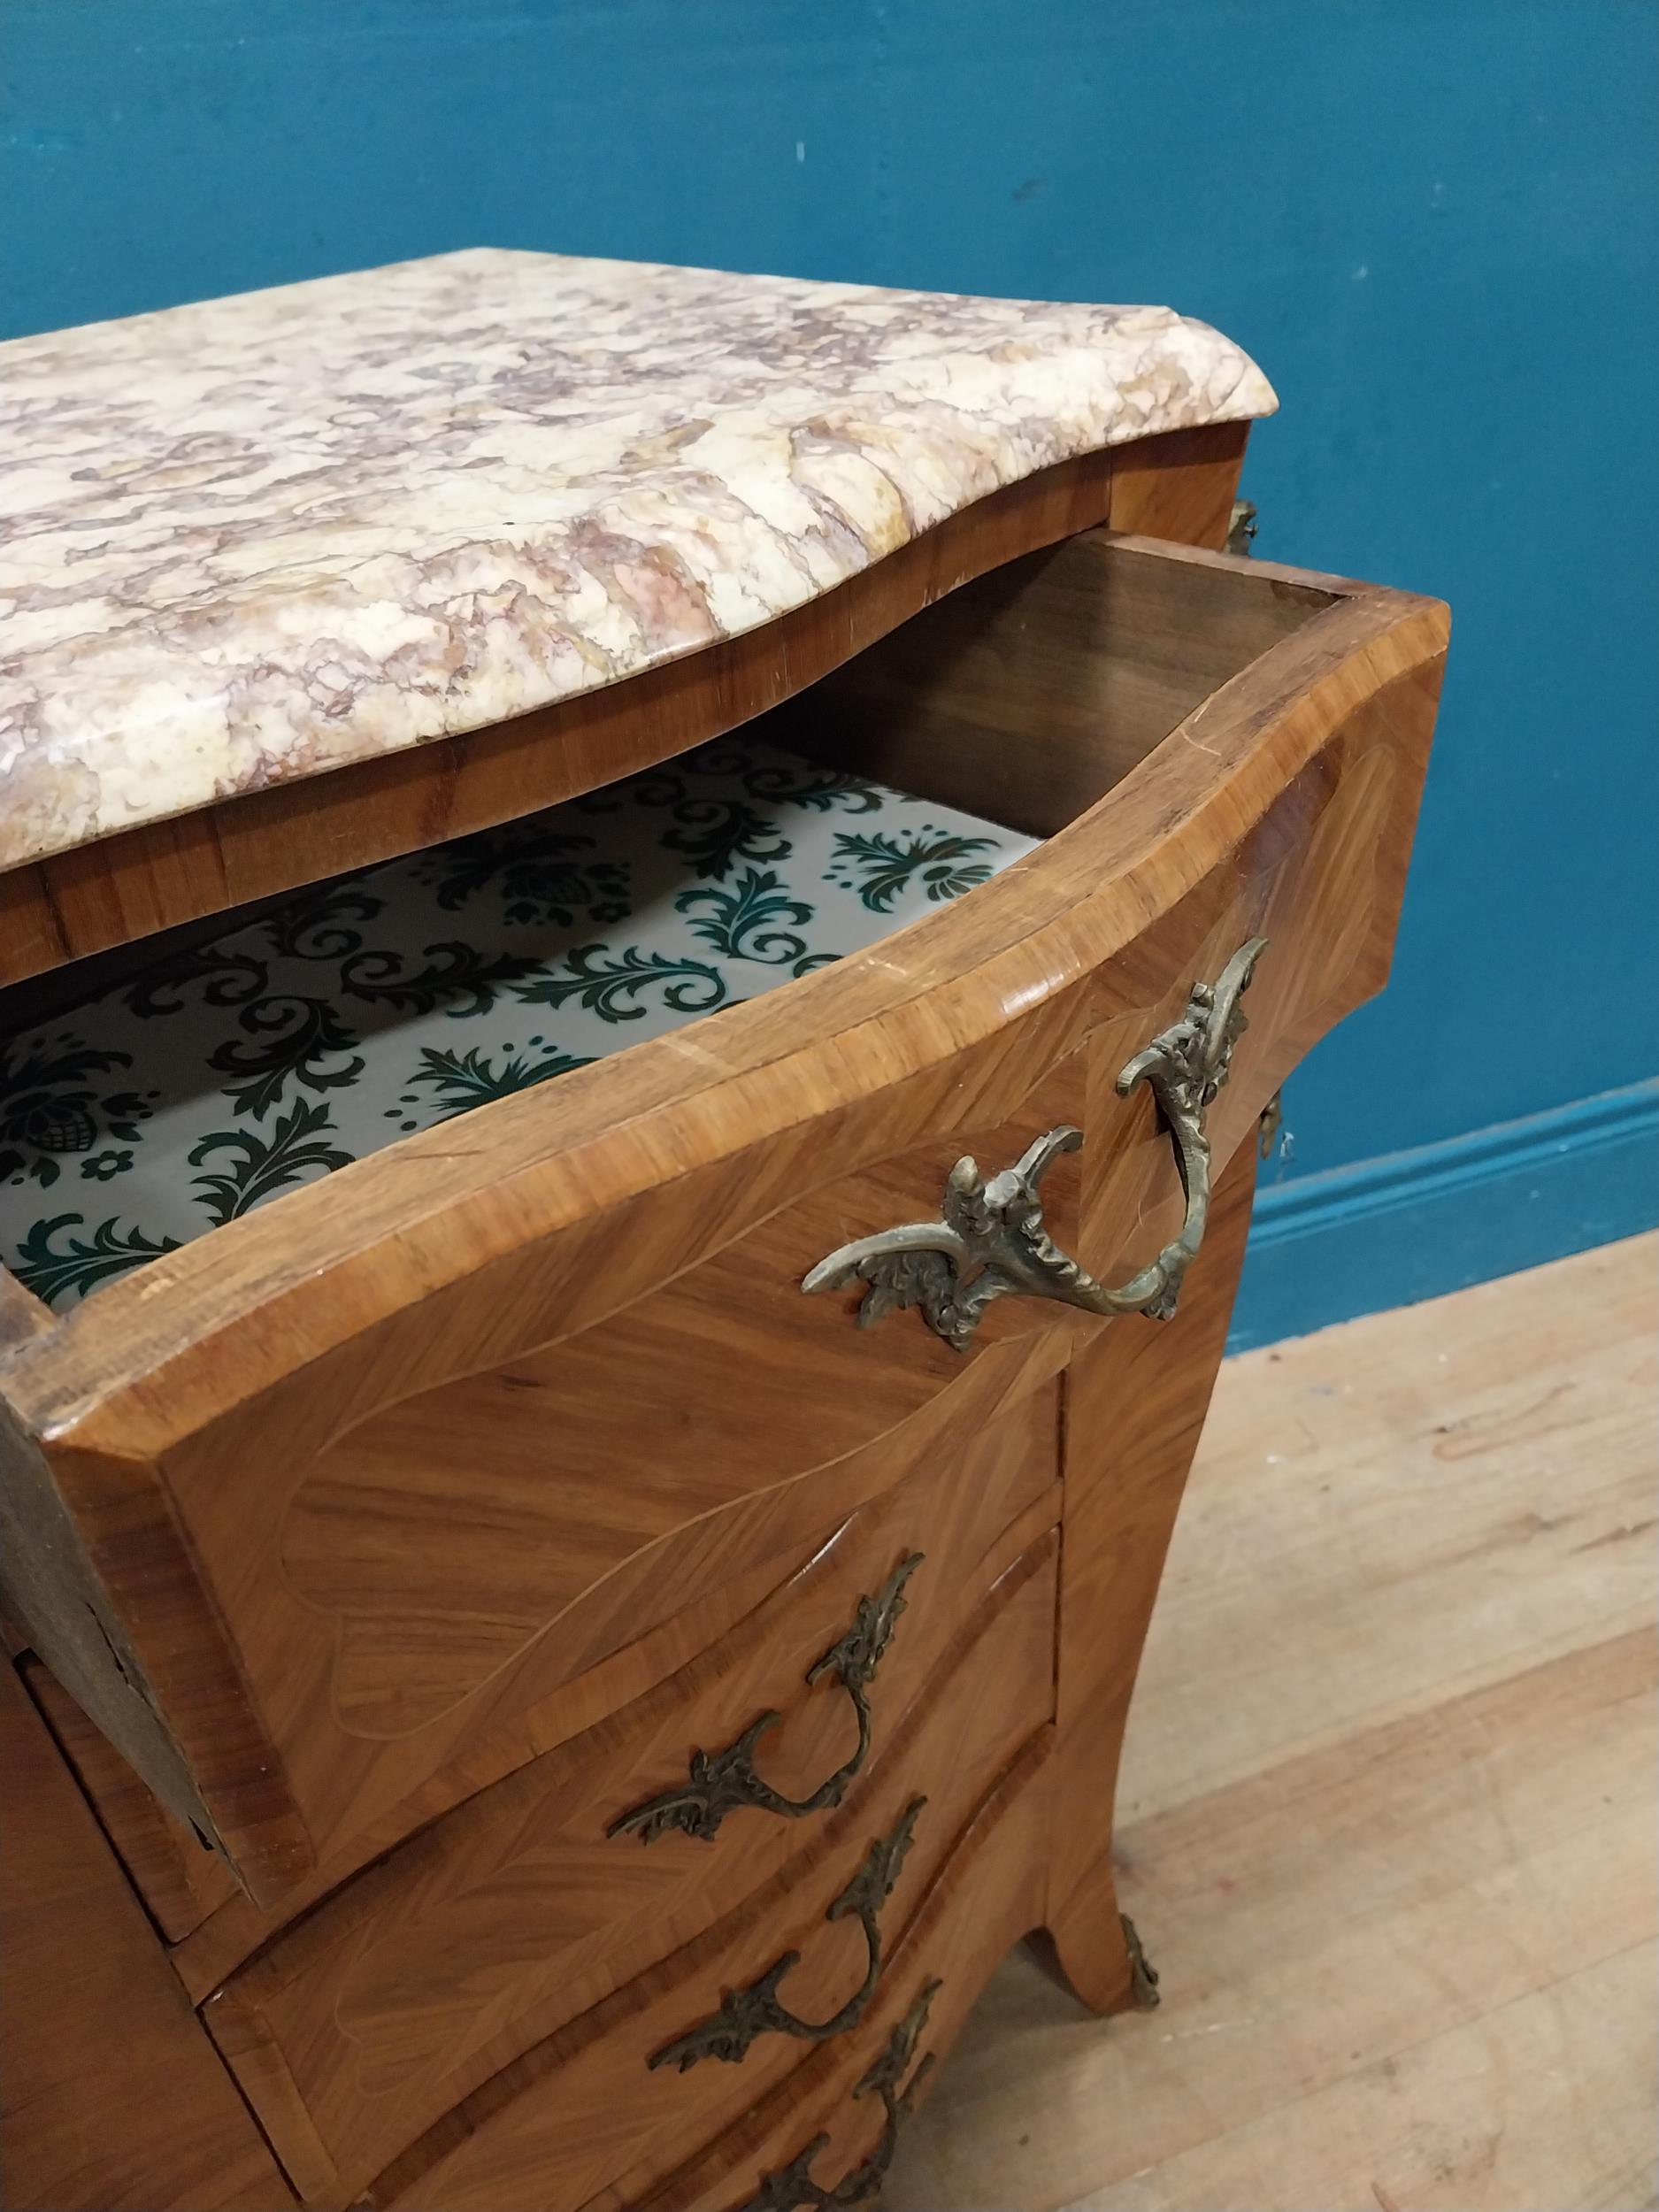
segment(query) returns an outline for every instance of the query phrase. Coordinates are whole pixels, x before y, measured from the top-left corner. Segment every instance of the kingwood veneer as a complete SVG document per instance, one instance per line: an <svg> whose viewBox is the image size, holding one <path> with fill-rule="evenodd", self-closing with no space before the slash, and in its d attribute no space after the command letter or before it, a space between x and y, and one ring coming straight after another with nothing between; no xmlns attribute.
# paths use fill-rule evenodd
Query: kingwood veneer
<svg viewBox="0 0 1659 2212"><path fill-rule="evenodd" d="M4 874L12 1028L140 971L148 932L200 942L230 907L596 787L767 709L777 743L1044 840L1032 855L863 955L389 1147L155 1261L58 1316L0 1277L7 1605L21 1685L0 1718L58 1770L24 1805L27 1870L95 1815L105 1833L73 1863L88 1910L54 1920L12 1977L9 2160L19 2203L478 2208L811 2206L871 2190L926 2072L1005 1947L1037 1931L1080 1996L1109 2010L1153 1991L1113 1897L1110 1801L1131 1689L1171 1527L1221 1351L1249 1214L1257 1118L1296 1059L1386 976L1446 643L1445 610L1422 598L1221 556L1245 425L1203 423L1047 465L747 634L508 721L45 854ZM953 1162L971 1154L989 1178L1066 1126L1085 1133L1006 1214L1010 1294L978 1307L938 1268L813 1271L837 1248L940 1216ZM134 2122L156 2092L77 1949L113 1916L167 1982L181 2062L171 2135ZM1191 1210L1207 1168L1189 1117L1179 1179L1170 1104L1118 1076L1185 1016L1208 1045L1209 1217ZM1264 939L1225 1037L1189 999ZM1056 1247L1171 1319L1116 1312L1052 1258ZM186 2147L247 2118L215 2184ZM86 2179L80 2119L132 2153ZM61 2092L82 2068L92 2101L78 2120Z"/></svg>

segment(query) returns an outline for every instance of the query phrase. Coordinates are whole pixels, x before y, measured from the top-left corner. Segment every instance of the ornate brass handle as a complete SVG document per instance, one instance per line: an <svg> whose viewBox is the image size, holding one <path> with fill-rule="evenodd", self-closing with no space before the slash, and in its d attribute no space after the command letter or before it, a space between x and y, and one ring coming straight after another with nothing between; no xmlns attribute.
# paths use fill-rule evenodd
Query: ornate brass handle
<svg viewBox="0 0 1659 2212"><path fill-rule="evenodd" d="M752 1757L757 1740L780 1719L777 1710L763 1711L729 1746L711 1755L697 1748L690 1756L688 1783L637 1804L610 1824L607 1835L634 1832L648 1845L674 1829L711 1841L729 1811L748 1806L788 1817L800 1817L840 1805L849 1784L864 1764L872 1745L872 1719L867 1694L904 1605L902 1591L925 1555L908 1553L875 1594L859 1597L852 1628L818 1659L804 1677L809 1686L832 1675L840 1681L855 1707L858 1740L852 1755L807 1798L792 1801L769 1786L756 1771Z"/></svg>
<svg viewBox="0 0 1659 2212"><path fill-rule="evenodd" d="M824 2042L857 2024L876 1989L881 1962L880 1910L892 1892L912 1840L915 1821L927 1801L919 1796L910 1802L890 1834L872 1843L857 1872L824 1914L829 1923L852 1915L860 1921L867 1947L867 1969L860 1986L828 2020L810 2024L791 2012L778 1996L778 1984L801 1961L799 1950L787 1950L752 1983L726 1993L718 2009L655 2053L648 2062L651 2070L672 2063L683 2072L706 2057L738 2063L760 2036L776 2032L810 2042Z"/></svg>
<svg viewBox="0 0 1659 2212"><path fill-rule="evenodd" d="M833 2208L869 2204L878 2196L896 2147L898 2132L933 2063L932 2054L926 2055L900 2089L926 2024L931 2004L941 1984L936 1979L926 1983L903 2020L894 2029L881 2055L851 2092L855 2099L873 2092L880 2097L886 2116L881 2138L868 2158L830 2187L815 2181L809 2169L830 2139L826 2133L819 2133L786 2166L764 2177L760 2190L736 2212L832 2212Z"/></svg>
<svg viewBox="0 0 1659 2212"><path fill-rule="evenodd" d="M1082 1145L1081 1132L1062 1125L1036 1141L1013 1166L986 1180L972 1157L959 1159L948 1179L941 1220L898 1226L846 1244L818 1263L802 1282L806 1293L839 1289L856 1279L868 1286L857 1315L860 1326L871 1326L895 1309L919 1306L928 1325L956 1350L965 1352L985 1309L999 1296L1023 1294L1056 1300L1103 1317L1137 1311L1159 1319L1172 1318L1187 1270L1201 1247L1210 1200L1210 1153L1206 1130L1207 1110L1227 1080L1233 1046L1247 1025L1240 1002L1268 941L1256 937L1233 955L1215 984L1194 983L1184 1015L1124 1066L1115 1087L1125 1096L1144 1080L1151 1089L1171 1141L1187 1205L1181 1232L1151 1263L1118 1288L1105 1287L1053 1243L1044 1225L1038 1186L1055 1157Z"/></svg>

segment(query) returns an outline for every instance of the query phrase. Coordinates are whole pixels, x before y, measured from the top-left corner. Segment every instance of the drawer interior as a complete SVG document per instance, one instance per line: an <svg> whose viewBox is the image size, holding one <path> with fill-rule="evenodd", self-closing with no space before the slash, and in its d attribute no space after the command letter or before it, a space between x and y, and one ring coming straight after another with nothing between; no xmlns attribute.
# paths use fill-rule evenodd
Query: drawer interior
<svg viewBox="0 0 1659 2212"><path fill-rule="evenodd" d="M524 820L333 879L205 939L177 944L7 1040L0 1257L27 1290L59 1311L163 1253L419 1131L809 974L970 890L1032 849L1035 840L948 805L916 799L853 771L808 761L745 730Z"/></svg>
<svg viewBox="0 0 1659 2212"><path fill-rule="evenodd" d="M154 1258L411 1134L806 976L968 895L1105 795L1216 688L1332 601L1333 593L1238 565L1152 557L1106 533L1088 533L966 584L774 712L692 752L539 813L63 969L0 994L0 1261L33 1295L60 1312Z"/></svg>
<svg viewBox="0 0 1659 2212"><path fill-rule="evenodd" d="M967 582L772 713L757 726L772 741L849 772L881 779L935 803L961 805L1034 838L1050 837L1102 799L1217 690L1339 597L1337 590L1258 565L1164 548L1097 529L1059 542Z"/></svg>

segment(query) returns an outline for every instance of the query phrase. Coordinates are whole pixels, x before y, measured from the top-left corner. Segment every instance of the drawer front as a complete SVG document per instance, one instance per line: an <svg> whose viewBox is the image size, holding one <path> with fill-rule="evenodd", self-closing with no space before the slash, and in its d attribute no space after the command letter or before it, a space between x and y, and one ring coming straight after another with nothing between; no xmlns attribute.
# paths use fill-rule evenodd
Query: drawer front
<svg viewBox="0 0 1659 2212"><path fill-rule="evenodd" d="M1182 1236L1200 1138L1218 1169L1299 1055L1386 976L1445 643L1445 611L1400 595L1147 544L1110 548L1107 569L1179 568L1178 614L1157 654L1260 593L1277 640L1202 701L1105 796L1027 859L885 943L773 995L393 1147L115 1285L13 1356L5 1380L21 1439L16 1494L40 1495L73 1535L59 1613L37 1605L30 1627L98 1621L52 1662L90 1712L134 1711L134 1762L172 1760L174 1806L219 1840L255 1895L274 1904L359 1836L395 1841L400 1805L431 1817L519 1759L538 1713L688 1601L864 1501L1064 1364L1080 1333L1110 1325L1111 1296ZM1036 1209L998 1184L1011 1284L952 1341L932 1325L919 1278L884 1285L921 1299L864 1328L862 1279L803 1297L802 1281L840 1248L984 1204L948 1180L964 1154L995 1178L1066 1126L1082 1131L1083 1150L1051 1149ZM1254 939L1267 939L1229 1042L1228 1075L1178 1158L1155 1096L1172 1096L1167 1033L1194 1030L1192 996ZM1165 1037L1162 1091L1141 1056Z"/></svg>
<svg viewBox="0 0 1659 2212"><path fill-rule="evenodd" d="M515 1697L544 1694L592 1669L752 1556L752 1530L810 1532L833 1506L849 1509L983 1419L953 1400L963 1363L939 1340L879 1341L836 1327L799 1286L810 1259L842 1240L849 1223L919 1202L937 1147L809 1194L726 1250L581 1335L408 1400L318 1455L276 1532L283 1582L332 1628L329 1696L333 1715L358 1743L443 1733L463 1712L468 1732L489 1727L500 1678L512 1671ZM1081 1113L1085 1063L1076 1055L1036 1087L1019 1125L995 1120L956 1138L994 1155L1018 1141L1018 1128ZM1023 1373L1025 1349L1041 1363L1054 1317L1030 1307L995 1317L1009 1376ZM1074 1223L1079 1177L1070 1160L1052 1179L1058 1219ZM402 1525L419 1540L393 1547L383 1532Z"/></svg>
<svg viewBox="0 0 1659 2212"><path fill-rule="evenodd" d="M1051 1713L1057 1538L1051 1533L1010 1568L937 1670L931 1694L913 1716L890 1760L810 1845L714 1929L499 2073L370 2185L366 2203L452 2212L535 2204L582 2205L631 2170L667 2173L721 2132L815 2048L858 2050L889 1997L889 1957L902 1955L906 1932L978 1808Z"/></svg>
<svg viewBox="0 0 1659 2212"><path fill-rule="evenodd" d="M683 1671L606 1721L475 1797L337 1892L226 1984L204 2015L286 2162L313 2194L361 2186L480 2083L726 1914L822 1841L837 1819L868 1826L872 1793L894 1788L912 1709L934 1695L946 1651L964 1636L994 1626L1025 1584L1007 1571L1056 1515L1057 1391L1053 1384L1006 1412L941 1464L923 1471L857 1514L749 1617Z"/></svg>

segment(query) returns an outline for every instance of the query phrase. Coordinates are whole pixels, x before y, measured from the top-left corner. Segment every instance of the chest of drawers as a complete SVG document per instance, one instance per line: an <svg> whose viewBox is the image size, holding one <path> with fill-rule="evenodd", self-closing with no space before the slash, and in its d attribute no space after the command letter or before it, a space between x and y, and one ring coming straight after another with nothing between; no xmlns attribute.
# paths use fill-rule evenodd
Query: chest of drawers
<svg viewBox="0 0 1659 2212"><path fill-rule="evenodd" d="M479 253L18 348L69 459L42 520L4 826L0 1346L10 1733L49 1784L13 1796L7 1907L32 1933L8 1997L9 2159L17 2201L72 2206L791 2207L867 2200L929 2068L1002 1950L1035 1934L1086 2002L1109 2011L1154 1992L1112 1888L1111 1801L1119 1743L1164 1550L1221 1351L1248 1219L1258 1119L1295 1061L1386 977L1448 634L1435 603L1220 552L1260 376L1217 334L1158 311L1054 309ZM107 1920L166 2024L167 2128L153 2121L161 2044L111 2056L111 1998L84 1957Z"/></svg>

